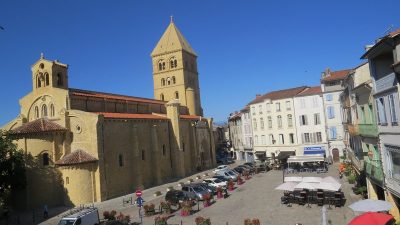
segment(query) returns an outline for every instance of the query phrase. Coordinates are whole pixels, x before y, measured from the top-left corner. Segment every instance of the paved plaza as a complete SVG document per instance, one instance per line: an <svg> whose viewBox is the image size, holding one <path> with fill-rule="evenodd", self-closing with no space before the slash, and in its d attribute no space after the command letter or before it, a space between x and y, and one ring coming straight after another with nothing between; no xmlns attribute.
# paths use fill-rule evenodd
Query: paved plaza
<svg viewBox="0 0 400 225"><path fill-rule="evenodd" d="M195 224L194 220L198 216L206 217L211 219L212 224L231 225L242 225L245 218L258 218L263 225L292 225L299 223L306 225L313 225L322 224L322 207L315 205L311 205L311 207L295 205L288 207L280 203L280 198L284 192L273 189L277 186L282 183L282 171L268 171L270 172L257 174L233 191L229 197L225 199L217 200L212 206L205 208L200 203L200 210L192 215L187 217L181 217L178 211L172 214L168 220L168 224L187 224ZM329 209L326 205L327 225L345 225L356 215L346 206L361 198L355 195L351 192L351 187L344 179L340 181L343 183L342 189L347 200L345 207ZM133 222L139 222L138 211L137 205L122 205L122 197L95 204L99 207L101 216L104 210L115 210L131 216ZM157 208L161 200L164 200L164 195L158 197L153 196L154 192L158 190L165 194L166 190L168 186L173 186L178 189L177 182L175 182L144 190L143 195L147 204L154 203ZM303 173L297 174L294 176L319 176L323 177L329 175L338 178L338 170L332 165L329 172L324 174L310 173ZM154 218L157 216L143 217L144 224L149 225L154 224ZM61 217L55 217L40 224L56 224ZM197 206L193 207L197 211ZM188 179L180 180L187 181Z"/></svg>

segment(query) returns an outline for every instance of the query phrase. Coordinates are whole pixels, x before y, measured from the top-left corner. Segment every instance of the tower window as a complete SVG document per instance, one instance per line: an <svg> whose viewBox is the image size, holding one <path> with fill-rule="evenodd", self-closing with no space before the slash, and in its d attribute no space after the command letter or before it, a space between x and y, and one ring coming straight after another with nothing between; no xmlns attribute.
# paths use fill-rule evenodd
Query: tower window
<svg viewBox="0 0 400 225"><path fill-rule="evenodd" d="M163 101L164 101L164 94L160 94L160 100Z"/></svg>
<svg viewBox="0 0 400 225"><path fill-rule="evenodd" d="M123 155L121 154L119 154L119 166L122 167L123 167Z"/></svg>
<svg viewBox="0 0 400 225"><path fill-rule="evenodd" d="M170 68L176 68L177 66L177 60L175 58L171 58L170 61Z"/></svg>
<svg viewBox="0 0 400 225"><path fill-rule="evenodd" d="M175 93L175 99L179 99L179 94L177 90Z"/></svg>
<svg viewBox="0 0 400 225"><path fill-rule="evenodd" d="M158 67L159 71L163 70L162 69L162 64L163 63L159 62Z"/></svg>
<svg viewBox="0 0 400 225"><path fill-rule="evenodd" d="M35 106L35 117L36 119L39 118L39 111L38 106Z"/></svg>
<svg viewBox="0 0 400 225"><path fill-rule="evenodd" d="M174 75L172 78L172 83L175 84L176 83L176 79Z"/></svg>
<svg viewBox="0 0 400 225"><path fill-rule="evenodd" d="M145 151L143 149L142 152L141 157L144 162L145 159Z"/></svg>
<svg viewBox="0 0 400 225"><path fill-rule="evenodd" d="M37 87L40 88L41 86L41 81L39 76L37 76Z"/></svg>
<svg viewBox="0 0 400 225"><path fill-rule="evenodd" d="M164 157L166 154L166 149L164 144L162 147L162 153Z"/></svg>
<svg viewBox="0 0 400 225"><path fill-rule="evenodd" d="M177 61L178 60L174 59L174 66L176 69L177 65Z"/></svg>
<svg viewBox="0 0 400 225"><path fill-rule="evenodd" d="M49 164L49 154L47 153L43 153L42 156L42 160L43 166L48 166Z"/></svg>
<svg viewBox="0 0 400 225"><path fill-rule="evenodd" d="M168 76L167 81L167 85L170 85L171 84L171 80Z"/></svg>
<svg viewBox="0 0 400 225"><path fill-rule="evenodd" d="M48 86L49 84L49 75L47 72L45 75L45 86Z"/></svg>
<svg viewBox="0 0 400 225"><path fill-rule="evenodd" d="M38 66L42 69L44 68L44 64L42 63Z"/></svg>
<svg viewBox="0 0 400 225"><path fill-rule="evenodd" d="M42 118L43 117L47 117L48 113L47 115L47 106L45 105L43 105L41 111Z"/></svg>
<svg viewBox="0 0 400 225"><path fill-rule="evenodd" d="M58 73L57 76L57 84L58 86L62 86L63 84L62 74L60 73Z"/></svg>
<svg viewBox="0 0 400 225"><path fill-rule="evenodd" d="M161 80L161 86L165 86L165 79L163 77Z"/></svg>
<svg viewBox="0 0 400 225"><path fill-rule="evenodd" d="M69 184L69 177L66 177L66 184Z"/></svg>
<svg viewBox="0 0 400 225"><path fill-rule="evenodd" d="M55 116L55 111L54 106L52 103L50 106L50 116L53 117Z"/></svg>

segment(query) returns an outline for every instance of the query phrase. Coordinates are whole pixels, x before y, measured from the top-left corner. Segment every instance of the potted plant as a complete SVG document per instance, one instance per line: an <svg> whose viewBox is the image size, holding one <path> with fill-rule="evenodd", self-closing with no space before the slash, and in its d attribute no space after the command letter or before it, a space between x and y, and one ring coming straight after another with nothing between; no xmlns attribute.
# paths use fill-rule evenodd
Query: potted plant
<svg viewBox="0 0 400 225"><path fill-rule="evenodd" d="M229 191L233 191L234 189L234 183L232 179L231 178L228 182L228 189Z"/></svg>
<svg viewBox="0 0 400 225"><path fill-rule="evenodd" d="M160 204L160 208L161 208L163 213L167 214L171 214L172 212L171 208L171 204L172 203L168 202L161 201Z"/></svg>
<svg viewBox="0 0 400 225"><path fill-rule="evenodd" d="M209 218L205 218L200 216L198 217L196 217L195 220L196 225L211 225L211 222Z"/></svg>
<svg viewBox="0 0 400 225"><path fill-rule="evenodd" d="M189 216L191 214L192 206L192 202L188 200L186 200L182 202L181 205L181 216Z"/></svg>
<svg viewBox="0 0 400 225"><path fill-rule="evenodd" d="M252 220L248 218L244 220L244 225L260 225L260 223L259 219L254 218L253 220Z"/></svg>
<svg viewBox="0 0 400 225"><path fill-rule="evenodd" d="M167 220L169 218L161 216L157 216L155 219L155 225L168 225Z"/></svg>
<svg viewBox="0 0 400 225"><path fill-rule="evenodd" d="M254 218L252 221L252 224L255 225L260 225L260 223L259 219Z"/></svg>
<svg viewBox="0 0 400 225"><path fill-rule="evenodd" d="M152 204L144 205L143 207L145 211L145 216L151 216L155 214L155 205L151 203Z"/></svg>
<svg viewBox="0 0 400 225"><path fill-rule="evenodd" d="M348 176L348 180L349 184L354 184L356 180L356 176L352 174Z"/></svg>
<svg viewBox="0 0 400 225"><path fill-rule="evenodd" d="M213 198L213 196L209 193L205 195L204 194L203 200L204 198L203 205L205 207L207 207L211 205L211 201Z"/></svg>
<svg viewBox="0 0 400 225"><path fill-rule="evenodd" d="M249 171L245 171L244 174L245 180L249 180L250 179L250 175Z"/></svg>
<svg viewBox="0 0 400 225"><path fill-rule="evenodd" d="M243 180L239 174L237 178L237 183L238 185L242 185L243 184Z"/></svg>
<svg viewBox="0 0 400 225"><path fill-rule="evenodd" d="M222 187L217 187L217 191L216 189L217 193L217 198L219 199L223 198L223 192Z"/></svg>

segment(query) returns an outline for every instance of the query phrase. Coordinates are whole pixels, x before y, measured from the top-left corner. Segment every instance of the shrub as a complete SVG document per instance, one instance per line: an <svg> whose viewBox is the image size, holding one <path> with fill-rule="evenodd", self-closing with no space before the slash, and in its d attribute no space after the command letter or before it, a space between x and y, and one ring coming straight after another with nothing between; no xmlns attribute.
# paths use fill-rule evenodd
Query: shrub
<svg viewBox="0 0 400 225"><path fill-rule="evenodd" d="M154 204L150 204L148 205L144 205L143 207L145 211L145 215L148 216L154 215L155 213L155 206Z"/></svg>
<svg viewBox="0 0 400 225"><path fill-rule="evenodd" d="M348 180L349 184L354 184L356 180L356 176L352 174L348 176Z"/></svg>
<svg viewBox="0 0 400 225"><path fill-rule="evenodd" d="M211 222L209 218L206 219L206 218L199 216L200 217L196 217L195 220L196 225L211 225Z"/></svg>
<svg viewBox="0 0 400 225"><path fill-rule="evenodd" d="M163 211L164 212L168 214L172 213L171 212L171 203L162 201L161 200L160 205Z"/></svg>
<svg viewBox="0 0 400 225"><path fill-rule="evenodd" d="M168 225L167 220L168 218L167 217L157 216L155 219L155 224L158 225Z"/></svg>
<svg viewBox="0 0 400 225"><path fill-rule="evenodd" d="M154 196L160 196L162 193L160 191L156 191L154 194Z"/></svg>

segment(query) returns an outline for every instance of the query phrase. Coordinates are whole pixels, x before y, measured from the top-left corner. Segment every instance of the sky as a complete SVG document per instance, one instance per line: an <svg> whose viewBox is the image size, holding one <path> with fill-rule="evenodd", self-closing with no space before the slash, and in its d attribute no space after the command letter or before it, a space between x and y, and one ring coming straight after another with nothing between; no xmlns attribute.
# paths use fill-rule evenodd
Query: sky
<svg viewBox="0 0 400 225"><path fill-rule="evenodd" d="M46 59L57 60L69 65L69 87L141 97L153 98L152 68L150 54L170 22L170 16L173 15L175 23L198 55L198 66L201 94L201 100L205 116L213 117L215 121L226 121L230 113L241 109L258 94L263 94L271 91L305 85L314 86L319 84L321 72L328 67L332 70L353 68L360 64L365 45L374 43L377 38L384 36L391 26L395 29L400 28L399 0L338 0L332 1L310 0L281 0L277 1L255 0L248 1L216 0L169 0L149 1L61 0L25 1L4 0L0 1L0 26L4 27L0 32L0 127L18 116L20 112L19 99L32 91L32 80L30 68L39 58L42 51Z"/></svg>

